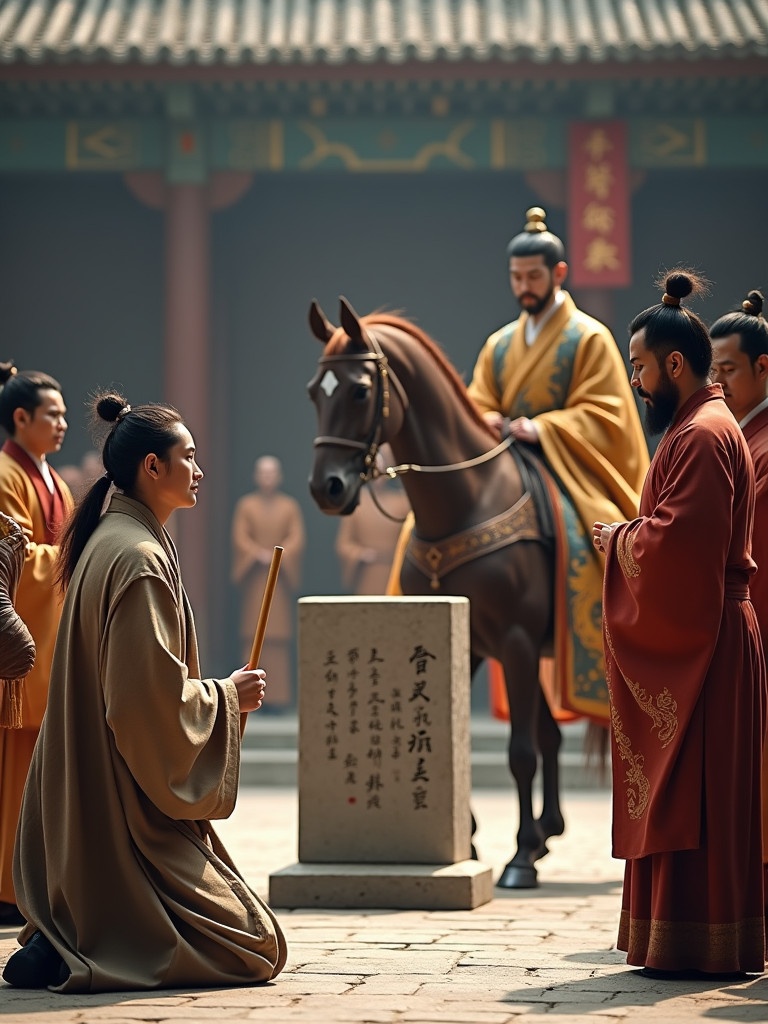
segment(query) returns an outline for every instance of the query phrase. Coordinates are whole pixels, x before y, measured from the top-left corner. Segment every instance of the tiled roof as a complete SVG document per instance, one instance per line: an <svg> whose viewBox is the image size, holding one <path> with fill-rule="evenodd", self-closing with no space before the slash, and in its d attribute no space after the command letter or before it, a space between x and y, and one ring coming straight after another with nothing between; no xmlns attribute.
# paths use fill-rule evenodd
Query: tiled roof
<svg viewBox="0 0 768 1024"><path fill-rule="evenodd" d="M372 62L488 61L493 60L567 63L717 57L743 58L768 54L768 0L0 0L0 62L138 62L148 64L300 64Z"/></svg>

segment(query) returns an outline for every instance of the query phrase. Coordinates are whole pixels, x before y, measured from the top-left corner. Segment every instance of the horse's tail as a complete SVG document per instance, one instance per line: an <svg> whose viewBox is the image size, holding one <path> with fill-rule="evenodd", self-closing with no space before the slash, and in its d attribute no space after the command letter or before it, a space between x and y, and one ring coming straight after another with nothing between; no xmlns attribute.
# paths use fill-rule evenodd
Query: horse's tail
<svg viewBox="0 0 768 1024"><path fill-rule="evenodd" d="M587 725L584 737L583 750L587 765L595 768L601 782L606 782L608 760L609 738L609 728L607 724L600 724L594 721L590 720Z"/></svg>

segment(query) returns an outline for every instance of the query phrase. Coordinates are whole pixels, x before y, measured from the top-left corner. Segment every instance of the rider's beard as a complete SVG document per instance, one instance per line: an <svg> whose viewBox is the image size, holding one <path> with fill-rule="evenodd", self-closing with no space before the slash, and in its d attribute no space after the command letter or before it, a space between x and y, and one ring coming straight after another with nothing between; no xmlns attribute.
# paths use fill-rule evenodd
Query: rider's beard
<svg viewBox="0 0 768 1024"><path fill-rule="evenodd" d="M518 297L518 301L522 309L530 315L535 316L541 313L546 307L550 301L553 295L555 286L552 284L544 296L540 297L530 292L525 292ZM524 303L526 299L533 300L532 302Z"/></svg>

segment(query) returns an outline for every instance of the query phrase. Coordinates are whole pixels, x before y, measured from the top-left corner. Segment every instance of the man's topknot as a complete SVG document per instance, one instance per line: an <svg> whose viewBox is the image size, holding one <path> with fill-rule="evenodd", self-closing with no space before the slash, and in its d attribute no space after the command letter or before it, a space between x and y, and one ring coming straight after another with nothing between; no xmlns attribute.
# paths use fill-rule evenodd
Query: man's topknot
<svg viewBox="0 0 768 1024"><path fill-rule="evenodd" d="M524 231L512 238L507 247L507 258L542 255L547 266L551 269L558 263L565 260L565 251L562 241L546 228L546 212L541 207L534 207L526 210L526 222Z"/></svg>

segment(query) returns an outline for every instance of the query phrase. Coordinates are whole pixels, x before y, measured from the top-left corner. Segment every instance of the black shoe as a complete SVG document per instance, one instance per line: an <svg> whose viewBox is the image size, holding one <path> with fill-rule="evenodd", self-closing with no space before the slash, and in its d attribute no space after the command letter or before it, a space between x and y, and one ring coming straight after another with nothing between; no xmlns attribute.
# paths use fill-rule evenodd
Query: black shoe
<svg viewBox="0 0 768 1024"><path fill-rule="evenodd" d="M637 972L640 976L654 980L673 980L700 981L737 982L746 980L750 977L747 973L738 971L728 972L707 972L695 969L673 971L644 967Z"/></svg>
<svg viewBox="0 0 768 1024"><path fill-rule="evenodd" d="M13 987L28 989L38 989L63 983L70 973L64 961L49 941L41 932L37 931L26 945L13 954L9 959L3 971L3 979Z"/></svg>
<svg viewBox="0 0 768 1024"><path fill-rule="evenodd" d="M23 926L26 922L15 903L0 902L0 927Z"/></svg>
<svg viewBox="0 0 768 1024"><path fill-rule="evenodd" d="M739 982L749 980L750 976L747 972L738 971L724 972L706 972L702 971L700 974L701 979L705 981L732 982Z"/></svg>
<svg viewBox="0 0 768 1024"><path fill-rule="evenodd" d="M702 980L701 972L694 970L667 970L648 967L643 967L637 973L639 976L653 980L676 981L687 980L687 981Z"/></svg>

